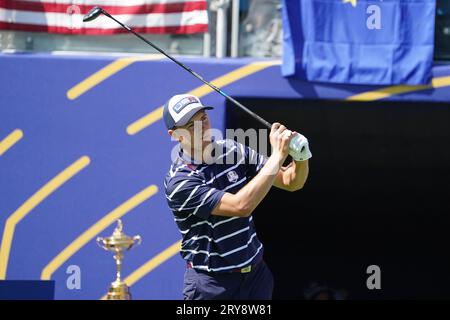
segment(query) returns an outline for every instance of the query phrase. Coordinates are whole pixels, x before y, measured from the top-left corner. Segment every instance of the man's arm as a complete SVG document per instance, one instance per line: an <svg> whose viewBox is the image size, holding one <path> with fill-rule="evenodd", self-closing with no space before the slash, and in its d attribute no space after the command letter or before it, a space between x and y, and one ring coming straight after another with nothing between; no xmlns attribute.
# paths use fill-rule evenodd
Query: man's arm
<svg viewBox="0 0 450 320"><path fill-rule="evenodd" d="M261 170L254 178L235 194L227 193L224 194L219 203L212 212L213 215L226 216L233 216L246 217L250 215L267 194L274 182L277 176L277 172L282 164L284 159L276 156L271 156Z"/></svg>
<svg viewBox="0 0 450 320"><path fill-rule="evenodd" d="M289 152L289 143L292 138L292 134L288 129L289 133L282 133L287 129L278 123L274 123L271 130L270 139L272 147L272 154L259 172L254 178L235 194L225 193L218 204L212 212L213 215L226 216L248 217L264 198L270 189L278 175L280 169Z"/></svg>
<svg viewBox="0 0 450 320"><path fill-rule="evenodd" d="M309 171L309 167L308 160L304 161L293 161L287 166L281 168L278 173L274 181L274 186L281 189L292 192L299 190L303 187L307 179Z"/></svg>

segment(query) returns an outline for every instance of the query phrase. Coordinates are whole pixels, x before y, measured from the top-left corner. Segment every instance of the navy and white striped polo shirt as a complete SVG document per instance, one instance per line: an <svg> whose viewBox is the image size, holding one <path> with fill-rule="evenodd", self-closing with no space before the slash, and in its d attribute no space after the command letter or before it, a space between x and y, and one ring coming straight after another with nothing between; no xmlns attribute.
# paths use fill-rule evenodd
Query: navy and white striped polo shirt
<svg viewBox="0 0 450 320"><path fill-rule="evenodd" d="M182 235L181 256L196 269L212 272L226 272L236 268L241 268L258 261L262 259L263 247L257 236L252 216L246 217L232 217L216 216L211 214L225 192L236 193L257 174L268 159L252 149L232 140L222 140L215 142L220 155L215 157L215 164L195 164L180 151L177 158L173 163L165 179L165 190L169 208L173 211L174 218ZM223 157L222 161L217 161Z"/></svg>

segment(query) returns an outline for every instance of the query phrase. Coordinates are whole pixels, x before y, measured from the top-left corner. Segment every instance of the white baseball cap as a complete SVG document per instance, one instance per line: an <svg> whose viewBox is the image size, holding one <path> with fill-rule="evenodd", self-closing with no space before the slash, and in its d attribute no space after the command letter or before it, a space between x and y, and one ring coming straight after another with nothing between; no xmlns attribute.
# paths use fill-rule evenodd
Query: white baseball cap
<svg viewBox="0 0 450 320"><path fill-rule="evenodd" d="M188 123L191 118L200 110L205 109L213 109L213 107L203 105L198 97L188 94L179 94L181 95L176 95L171 98L166 103L163 108L163 117L167 128L171 129L176 126L182 126Z"/></svg>

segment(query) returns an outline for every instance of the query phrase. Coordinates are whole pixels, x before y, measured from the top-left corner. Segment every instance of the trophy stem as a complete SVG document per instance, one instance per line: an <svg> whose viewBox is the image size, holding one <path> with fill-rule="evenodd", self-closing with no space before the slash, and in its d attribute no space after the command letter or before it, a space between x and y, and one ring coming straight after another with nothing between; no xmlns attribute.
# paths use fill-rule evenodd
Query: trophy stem
<svg viewBox="0 0 450 320"><path fill-rule="evenodd" d="M117 251L115 256L114 257L115 261L116 260L117 269L116 278L116 282L121 282L121 268L123 257L123 255L121 251Z"/></svg>

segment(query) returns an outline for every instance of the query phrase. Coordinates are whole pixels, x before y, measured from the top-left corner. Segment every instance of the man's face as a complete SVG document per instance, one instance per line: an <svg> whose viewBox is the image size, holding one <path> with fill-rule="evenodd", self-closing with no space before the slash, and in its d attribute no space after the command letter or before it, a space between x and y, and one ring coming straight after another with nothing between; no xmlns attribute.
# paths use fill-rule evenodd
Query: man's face
<svg viewBox="0 0 450 320"><path fill-rule="evenodd" d="M183 148L188 148L191 150L201 148L203 151L211 142L211 127L210 122L208 116L204 110L200 110L194 115L186 125L178 127L174 130L169 130L169 134L182 143Z"/></svg>

